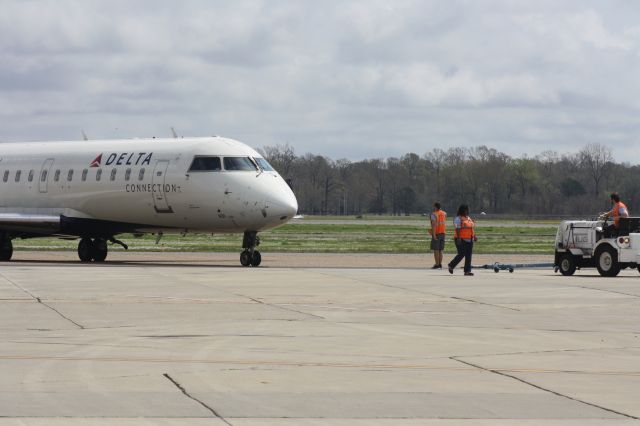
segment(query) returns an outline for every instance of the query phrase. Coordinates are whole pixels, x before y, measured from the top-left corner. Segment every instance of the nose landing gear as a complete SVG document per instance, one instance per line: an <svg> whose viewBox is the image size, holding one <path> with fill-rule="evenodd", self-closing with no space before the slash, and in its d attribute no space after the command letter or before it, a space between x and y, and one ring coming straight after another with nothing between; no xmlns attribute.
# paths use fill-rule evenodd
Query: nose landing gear
<svg viewBox="0 0 640 426"><path fill-rule="evenodd" d="M256 231L245 231L243 239L243 250L240 256L240 262L244 267L252 266L256 267L260 265L261 261L261 253L255 248L260 244L260 240L258 236Z"/></svg>

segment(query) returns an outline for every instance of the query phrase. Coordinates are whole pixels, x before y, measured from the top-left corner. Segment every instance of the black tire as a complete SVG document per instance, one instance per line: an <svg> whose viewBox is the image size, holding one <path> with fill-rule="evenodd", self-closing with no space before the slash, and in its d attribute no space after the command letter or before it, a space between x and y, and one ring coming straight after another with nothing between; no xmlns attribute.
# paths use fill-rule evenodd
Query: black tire
<svg viewBox="0 0 640 426"><path fill-rule="evenodd" d="M261 255L259 251L255 250L253 253L253 256L251 260L251 266L256 267L260 265L261 261Z"/></svg>
<svg viewBox="0 0 640 426"><path fill-rule="evenodd" d="M12 242L10 239L5 239L7 240L3 240L0 244L0 261L9 261L11 258L13 253L13 249Z"/></svg>
<svg viewBox="0 0 640 426"><path fill-rule="evenodd" d="M618 261L617 254L616 250L612 247L608 245L604 245L599 247L596 251L595 256L595 261L597 269L601 276L610 277L614 277L618 275L621 269L620 265Z"/></svg>
<svg viewBox="0 0 640 426"><path fill-rule="evenodd" d="M251 255L249 251L248 250L244 250L241 254L240 257L240 261L241 265L247 267L251 265Z"/></svg>
<svg viewBox="0 0 640 426"><path fill-rule="evenodd" d="M577 266L575 257L570 253L565 253L560 256L558 265L560 273L565 276L570 276L574 274Z"/></svg>
<svg viewBox="0 0 640 426"><path fill-rule="evenodd" d="M93 251L93 242L88 238L82 238L78 245L78 255L81 262L88 262L92 261Z"/></svg>
<svg viewBox="0 0 640 426"><path fill-rule="evenodd" d="M108 249L106 241L102 239L94 239L92 246L92 260L96 262L101 262L105 261L108 253Z"/></svg>

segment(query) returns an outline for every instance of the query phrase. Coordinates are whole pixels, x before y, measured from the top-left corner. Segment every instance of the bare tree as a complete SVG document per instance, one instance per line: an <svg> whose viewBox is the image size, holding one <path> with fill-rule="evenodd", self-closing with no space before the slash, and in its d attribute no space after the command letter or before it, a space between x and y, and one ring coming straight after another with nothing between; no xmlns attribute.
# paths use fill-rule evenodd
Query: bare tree
<svg viewBox="0 0 640 426"><path fill-rule="evenodd" d="M608 169L613 159L611 149L601 144L596 143L587 145L577 154L581 165L593 181L594 187L594 196L598 199L599 193L600 183Z"/></svg>

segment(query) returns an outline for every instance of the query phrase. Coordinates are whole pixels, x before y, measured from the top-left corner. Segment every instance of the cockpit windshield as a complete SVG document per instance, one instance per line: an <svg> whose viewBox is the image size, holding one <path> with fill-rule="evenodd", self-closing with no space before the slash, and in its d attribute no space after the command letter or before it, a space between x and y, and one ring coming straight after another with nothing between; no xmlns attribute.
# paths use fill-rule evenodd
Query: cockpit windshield
<svg viewBox="0 0 640 426"><path fill-rule="evenodd" d="M275 169L268 163L266 159L258 157L255 157L254 159L259 166L263 171L275 171Z"/></svg>
<svg viewBox="0 0 640 426"><path fill-rule="evenodd" d="M248 157L224 157L223 161L225 170L230 171L257 171L257 168L253 161Z"/></svg>
<svg viewBox="0 0 640 426"><path fill-rule="evenodd" d="M207 156L196 156L193 160L191 165L189 169L190 172L197 171L221 171L221 161L219 157Z"/></svg>

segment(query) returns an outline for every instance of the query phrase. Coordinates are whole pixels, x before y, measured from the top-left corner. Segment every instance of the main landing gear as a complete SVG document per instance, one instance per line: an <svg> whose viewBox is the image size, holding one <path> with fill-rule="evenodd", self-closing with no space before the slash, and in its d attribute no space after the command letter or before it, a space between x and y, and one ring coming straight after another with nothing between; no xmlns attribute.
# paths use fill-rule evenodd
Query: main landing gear
<svg viewBox="0 0 640 426"><path fill-rule="evenodd" d="M256 248L260 243L260 241L256 231L245 231L243 239L243 247L244 249L240 256L240 262L244 267L252 266L256 267L260 265L261 261L261 254Z"/></svg>
<svg viewBox="0 0 640 426"><path fill-rule="evenodd" d="M7 233L0 234L0 261L8 261L11 259L13 252L13 248L11 239Z"/></svg>
<svg viewBox="0 0 640 426"><path fill-rule="evenodd" d="M107 241L102 238L97 238L93 239L89 238L82 238L78 245L78 256L82 262L104 262L108 253ZM127 251L128 246L122 242L112 237L108 239L110 242L122 245Z"/></svg>

